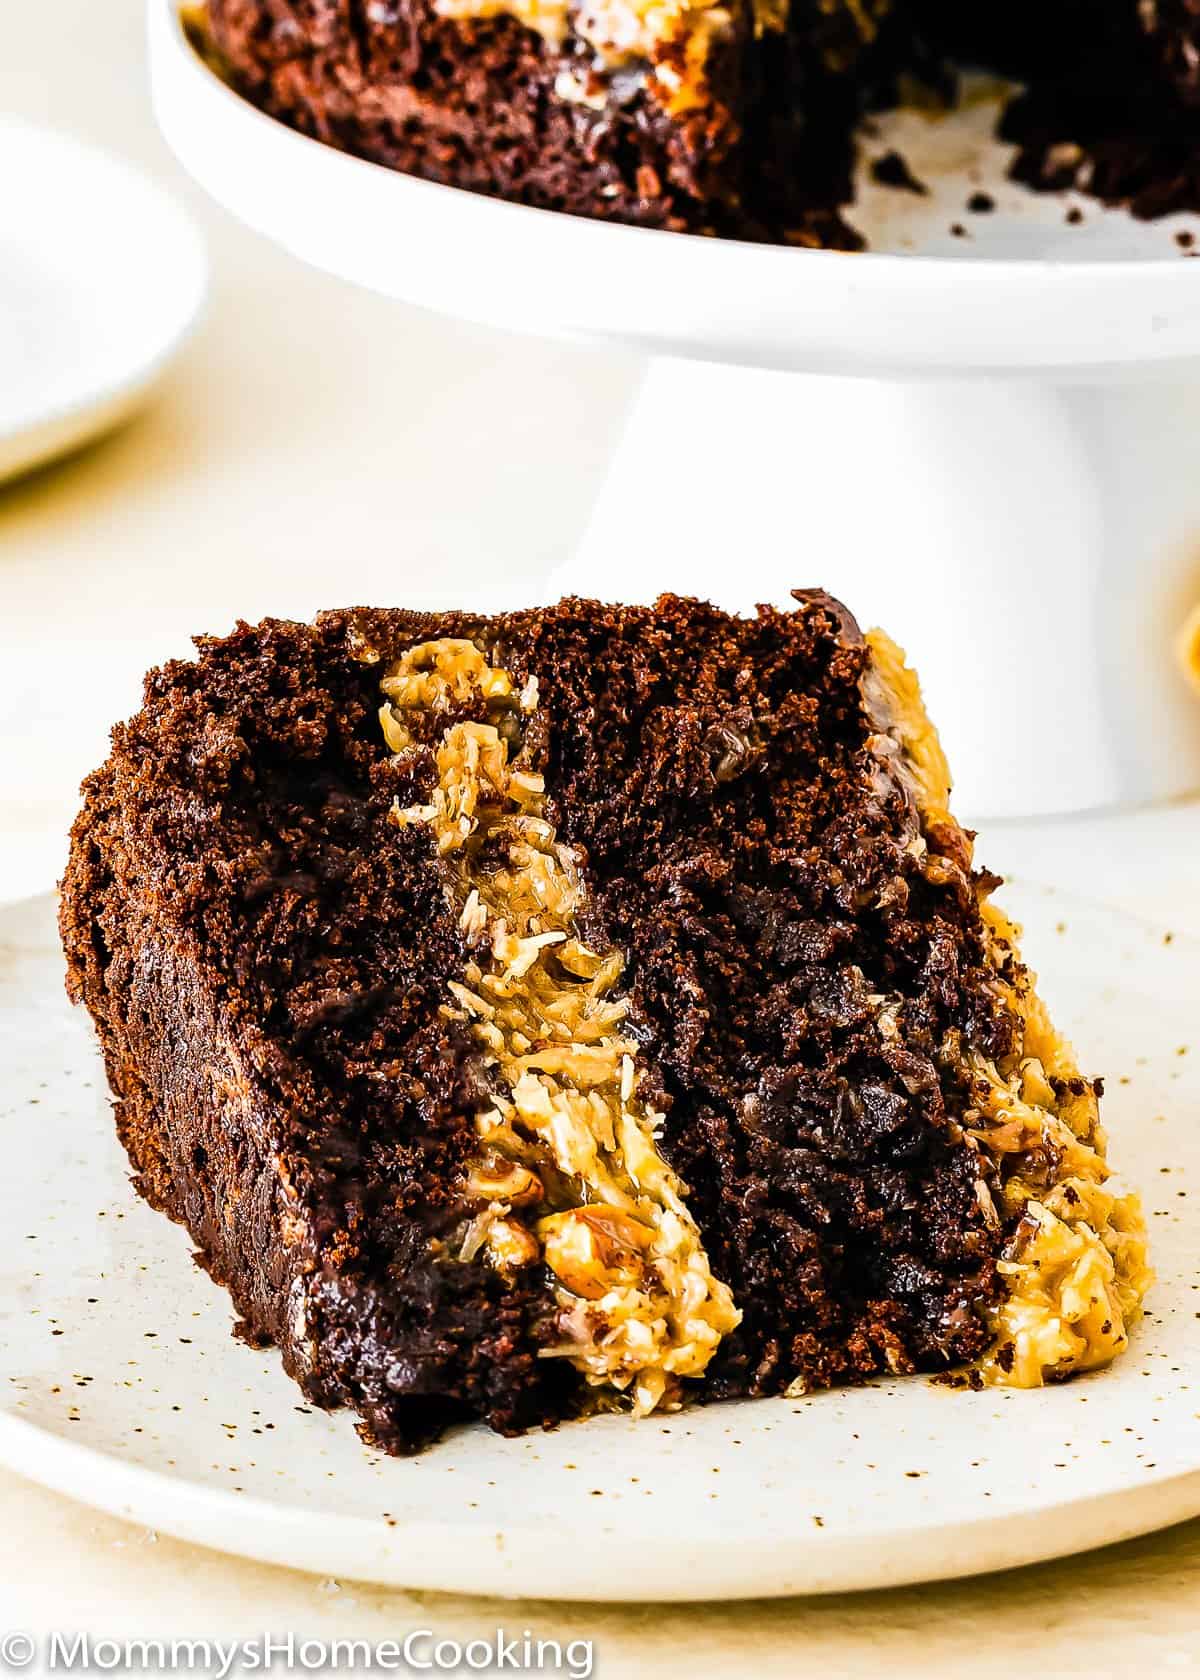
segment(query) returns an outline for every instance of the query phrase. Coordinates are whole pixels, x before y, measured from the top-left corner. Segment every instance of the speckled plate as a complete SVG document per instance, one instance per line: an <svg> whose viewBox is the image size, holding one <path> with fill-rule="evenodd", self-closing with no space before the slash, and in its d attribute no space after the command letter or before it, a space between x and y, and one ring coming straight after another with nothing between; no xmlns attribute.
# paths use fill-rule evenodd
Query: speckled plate
<svg viewBox="0 0 1200 1680"><path fill-rule="evenodd" d="M1112 1370L1045 1392L954 1393L915 1379L803 1400L725 1405L640 1423L614 1416L511 1442L468 1428L414 1461L389 1460L363 1449L347 1416L315 1413L283 1375L276 1358L231 1340L228 1301L190 1261L186 1236L134 1199L114 1136L87 1025L65 1002L49 898L0 911L0 1033L5 1167L0 1192L0 1460L78 1499L196 1542L313 1571L422 1588L561 1598L652 1600L777 1595L872 1587L999 1569L1123 1539L1200 1513L1200 1282L1195 1202L1200 1196L1200 1039L1192 1049L1200 990L1200 943L1038 888L1010 888L1006 900L1027 925L1029 950L1057 1014L1092 1067L1108 1072L1107 1116L1117 1158L1145 1192L1160 1280L1130 1355Z"/></svg>

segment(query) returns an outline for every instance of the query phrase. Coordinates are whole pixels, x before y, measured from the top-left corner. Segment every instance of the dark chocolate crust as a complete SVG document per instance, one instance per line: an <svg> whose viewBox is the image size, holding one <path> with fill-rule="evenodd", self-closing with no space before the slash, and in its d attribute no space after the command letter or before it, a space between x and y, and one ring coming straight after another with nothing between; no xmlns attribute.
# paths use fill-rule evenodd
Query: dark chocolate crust
<svg viewBox="0 0 1200 1680"><path fill-rule="evenodd" d="M464 1028L438 1011L467 954L426 833L388 823L388 807L425 796L432 764L429 744L392 761L376 718L381 670L417 640L473 636L520 682L537 674L542 698L529 735L561 834L581 852L590 903L586 937L621 949L650 1090L667 1112L663 1150L685 1178L711 1261L745 1313L701 1386L711 1398L861 1380L881 1371L944 1370L985 1350L985 1309L998 1298L996 1246L976 1193L982 1165L954 1123L966 1097L948 1070L965 1047L1002 1058L1014 1040L986 949L975 880L964 871L959 833L920 832L910 795L882 772L858 685L869 653L845 609L816 594L748 620L670 596L650 610L576 602L496 619L372 610L324 614L314 627L274 621L237 630L147 678L144 710L114 733L111 760L86 783L63 890L61 921L71 992L93 1013L138 1191L189 1229L202 1261L233 1296L247 1337L280 1345L287 1369L316 1403L354 1407L368 1437L389 1451L412 1450L461 1417L511 1432L566 1416L579 1406L581 1381L563 1361L537 1358L554 1331L547 1275L532 1267L507 1284L485 1262L450 1259L441 1241L463 1212L455 1187L482 1101ZM886 1043L875 1029L879 995L902 1000L899 1036Z"/></svg>

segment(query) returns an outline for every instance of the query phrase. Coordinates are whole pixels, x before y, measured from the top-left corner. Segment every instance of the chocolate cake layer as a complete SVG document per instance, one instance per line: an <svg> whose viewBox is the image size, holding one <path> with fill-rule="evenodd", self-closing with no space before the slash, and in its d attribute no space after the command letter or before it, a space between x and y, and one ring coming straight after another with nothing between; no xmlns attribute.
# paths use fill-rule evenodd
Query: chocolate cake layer
<svg viewBox="0 0 1200 1680"><path fill-rule="evenodd" d="M627 1396L636 1408L861 1380L881 1372L974 1370L973 1380L1043 1381L1119 1353L1147 1280L1137 1208L1108 1192L1094 1093L1047 1024L946 801L945 767L911 679L886 639L864 639L846 611L819 593L748 620L669 596L651 610L580 602L492 619L363 610L241 628L148 678L143 712L114 733L112 758L87 784L62 894L70 989L94 1015L138 1190L189 1229L203 1262L232 1293L247 1337L279 1344L288 1370L319 1405L351 1405L381 1447L411 1451L461 1417L515 1431Z"/></svg>

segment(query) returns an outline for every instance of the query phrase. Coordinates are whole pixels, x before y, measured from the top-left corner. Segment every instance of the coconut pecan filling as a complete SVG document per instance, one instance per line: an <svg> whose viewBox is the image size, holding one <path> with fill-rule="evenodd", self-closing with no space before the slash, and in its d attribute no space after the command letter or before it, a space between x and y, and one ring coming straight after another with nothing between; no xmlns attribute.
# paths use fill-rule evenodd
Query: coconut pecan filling
<svg viewBox="0 0 1200 1680"><path fill-rule="evenodd" d="M591 56L560 72L555 88L560 99L603 110L608 102L611 77L623 76L625 98L634 84L650 85L671 111L678 113L705 101L709 56L715 44L732 36L736 7L721 0L434 0L437 13L450 19L487 18L508 14L543 37L552 48L561 49L573 35ZM847 70L863 47L874 41L891 6L891 0L817 0L820 54L830 71ZM749 11L755 34L786 32L790 15L789 0L750 0Z"/></svg>
<svg viewBox="0 0 1200 1680"><path fill-rule="evenodd" d="M974 1101L963 1117L968 1136L992 1163L1000 1188L997 1215L1007 1238L999 1265L1009 1292L994 1316L995 1345L980 1370L987 1382L1036 1387L1047 1379L1106 1365L1124 1350L1154 1275L1148 1266L1145 1222L1137 1195L1112 1191L1095 1087L1080 1075L1071 1046L1052 1026L1027 974L1015 981L999 978L1021 1027L1020 1043L1010 1065L1000 1068L976 1056L972 1062ZM1015 947L1018 932L995 906L982 906L999 970L1004 954Z"/></svg>
<svg viewBox="0 0 1200 1680"><path fill-rule="evenodd" d="M961 1120L963 1136L982 1158L977 1190L985 1216L1004 1240L999 1265L1008 1293L992 1316L993 1344L976 1377L995 1384L1027 1387L1107 1364L1123 1351L1154 1273L1148 1268L1145 1224L1138 1196L1113 1192L1095 1086L1081 1076L1071 1045L1052 1026L1029 973L1015 959L1019 932L980 890L980 904L998 994L1018 1025L1017 1045L1001 1067L974 1052L944 1057L945 1074L968 1094ZM929 861L939 870L971 868L971 840L948 812L950 785L946 759L923 705L917 682L896 645L877 630L868 636L872 655L863 695L881 737L878 757L908 793L919 827L910 844L926 849L925 833L938 835L939 855Z"/></svg>
<svg viewBox="0 0 1200 1680"><path fill-rule="evenodd" d="M682 1184L659 1152L655 1136L663 1118L641 1096L636 1044L621 1031L628 1005L621 995L622 953L593 951L578 936L576 922L586 899L577 859L545 817L544 779L526 763L523 735L538 702L535 679L521 690L470 641L443 639L411 648L383 679L381 721L387 745L397 754L412 745L414 716L484 703L487 720L449 722L435 748L436 780L427 803L391 813L396 825L428 827L441 857L471 955L446 1011L470 1024L491 1098L476 1120L479 1142L461 1188L472 1213L458 1237L458 1258L467 1262L481 1254L503 1271L543 1263L553 1276L560 1340L541 1354L568 1359L595 1388L627 1393L638 1414L677 1403L681 1379L702 1375L721 1339L741 1319L726 1285L714 1278Z"/></svg>

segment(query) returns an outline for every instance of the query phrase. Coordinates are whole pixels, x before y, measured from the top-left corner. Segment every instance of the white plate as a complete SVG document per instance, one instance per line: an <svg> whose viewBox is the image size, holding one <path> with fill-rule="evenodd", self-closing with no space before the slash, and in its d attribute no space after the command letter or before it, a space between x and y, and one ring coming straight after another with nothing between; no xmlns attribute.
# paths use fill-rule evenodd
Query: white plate
<svg viewBox="0 0 1200 1680"><path fill-rule="evenodd" d="M189 1261L187 1238L131 1194L84 1021L67 1008L48 898L0 913L0 1064L6 1081L0 1214L0 1458L23 1473L82 1500L200 1543L328 1574L424 1588L555 1598L657 1600L813 1593L959 1575L1021 1564L1128 1537L1200 1513L1200 1308L1195 1200L1200 1194L1200 1045L1194 1045L1200 944L1034 888L1008 892L1058 1015L1078 1039L1087 1065L1109 1071L1107 1114L1117 1155L1146 1193L1160 1281L1130 1354L1111 1371L1043 1392L952 1393L918 1378L798 1401L742 1402L640 1423L614 1416L511 1442L468 1428L415 1460L390 1460L362 1449L347 1416L315 1413L283 1375L276 1358L231 1340L228 1301Z"/></svg>
<svg viewBox="0 0 1200 1680"><path fill-rule="evenodd" d="M398 174L297 134L236 96L193 51L179 25L175 0L148 0L153 89L159 123L183 163L224 207L307 261L393 297L506 328L596 338L654 352L771 367L837 372L1099 369L1200 355L1200 265L1183 259L1169 224L1144 224L1089 204L1084 228L1065 225L1066 199L1022 193L1004 180L1005 151L988 137L994 110L978 104L937 123L903 112L880 122L871 157L897 143L934 190L928 200L867 185L856 218L877 246L866 256L707 239L614 225L518 206ZM965 200L981 185L994 192L1000 208L991 216L968 216ZM969 223L973 238L956 240L949 231L954 222Z"/></svg>
<svg viewBox="0 0 1200 1680"><path fill-rule="evenodd" d="M126 165L66 137L12 119L0 118L0 479L28 470L85 442L129 416L153 388L197 320L205 294L208 267L201 239L191 222L166 194Z"/></svg>

